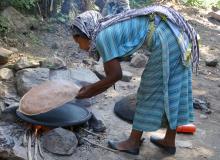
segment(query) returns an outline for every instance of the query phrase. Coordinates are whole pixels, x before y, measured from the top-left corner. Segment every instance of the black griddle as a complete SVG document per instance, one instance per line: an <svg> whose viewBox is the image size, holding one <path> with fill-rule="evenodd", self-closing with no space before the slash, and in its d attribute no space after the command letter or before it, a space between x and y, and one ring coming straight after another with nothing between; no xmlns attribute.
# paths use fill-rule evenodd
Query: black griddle
<svg viewBox="0 0 220 160"><path fill-rule="evenodd" d="M90 119L92 114L85 108L69 102L59 107L49 111L48 112L35 115L26 115L24 114L18 110L16 112L18 117L27 122L37 125L41 125L51 127L57 127L74 126L82 124L86 122Z"/></svg>

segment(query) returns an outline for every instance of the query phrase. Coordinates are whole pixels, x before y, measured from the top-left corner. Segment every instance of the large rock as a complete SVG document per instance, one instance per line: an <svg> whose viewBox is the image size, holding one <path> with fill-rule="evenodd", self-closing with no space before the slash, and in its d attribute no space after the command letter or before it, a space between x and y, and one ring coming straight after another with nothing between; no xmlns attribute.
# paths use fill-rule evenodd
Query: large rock
<svg viewBox="0 0 220 160"><path fill-rule="evenodd" d="M0 47L0 65L3 65L7 63L8 61L9 56L13 53L13 52L4 48Z"/></svg>
<svg viewBox="0 0 220 160"><path fill-rule="evenodd" d="M132 94L127 96L122 98L122 99L115 103L114 112L115 112L117 116L126 121L131 123L132 121L133 123L134 114L135 116L136 104L136 94Z"/></svg>
<svg viewBox="0 0 220 160"><path fill-rule="evenodd" d="M104 69L103 64L98 64L94 66L93 72L101 79L105 78L106 75Z"/></svg>
<svg viewBox="0 0 220 160"><path fill-rule="evenodd" d="M96 77L99 77L101 79L105 78L106 75L105 74L104 68L102 64L97 64L99 65L95 65L94 68L93 72L98 76ZM131 72L127 71L122 71L122 77L121 81L127 82L131 82L130 81L132 78L133 74Z"/></svg>
<svg viewBox="0 0 220 160"><path fill-rule="evenodd" d="M21 146L23 134L24 134L24 128L21 127L16 124L12 123L1 122L0 125L0 146L0 159L9 160L26 160L27 158L26 150L25 148Z"/></svg>
<svg viewBox="0 0 220 160"><path fill-rule="evenodd" d="M13 78L14 76L14 74L12 70L7 68L3 68L1 69L0 70L0 80L9 80Z"/></svg>
<svg viewBox="0 0 220 160"><path fill-rule="evenodd" d="M215 12L210 12L209 15L210 16L214 19L220 21L220 10Z"/></svg>
<svg viewBox="0 0 220 160"><path fill-rule="evenodd" d="M57 128L50 131L42 136L42 143L44 148L48 151L56 154L63 155L71 155L74 151L76 148L78 144L78 141L74 133L65 129L61 128Z"/></svg>
<svg viewBox="0 0 220 160"><path fill-rule="evenodd" d="M133 74L131 72L127 71L123 71L122 75L123 75L121 80L126 82L130 82L130 81L132 78Z"/></svg>
<svg viewBox="0 0 220 160"><path fill-rule="evenodd" d="M22 96L27 92L33 87L42 83L43 82L47 81L49 78L49 69L47 68L29 68L21 70L16 73L16 81L18 94Z"/></svg>
<svg viewBox="0 0 220 160"><path fill-rule="evenodd" d="M19 70L27 68L34 68L39 66L40 65L38 61L30 60L29 61L27 57L23 57L21 58L16 62L15 67L14 65L15 70Z"/></svg>
<svg viewBox="0 0 220 160"><path fill-rule="evenodd" d="M212 67L216 67L218 64L218 59L214 58L210 58L205 61L206 65L207 66Z"/></svg>
<svg viewBox="0 0 220 160"><path fill-rule="evenodd" d="M130 65L134 67L139 68L145 67L146 64L148 59L144 54L136 54L132 59Z"/></svg>
<svg viewBox="0 0 220 160"><path fill-rule="evenodd" d="M40 66L44 68L55 69L59 69L66 68L67 65L66 64L63 59L62 59L58 57L54 56L55 57L51 57L46 59L42 61L40 61Z"/></svg>
<svg viewBox="0 0 220 160"><path fill-rule="evenodd" d="M11 28L12 26L12 29L18 32L22 32L23 33L27 31L29 26L29 23L26 17L25 18L22 14L12 7L9 7L4 10L2 10L4 11L0 14L7 19L10 25Z"/></svg>
<svg viewBox="0 0 220 160"><path fill-rule="evenodd" d="M70 69L59 70L55 70L50 72L50 80L56 80L54 79L58 80L57 79L67 80L75 82L86 82L83 84L87 85L86 84L96 83L95 82L99 81L99 79L91 70L83 68L78 69L68 68Z"/></svg>
<svg viewBox="0 0 220 160"><path fill-rule="evenodd" d="M17 93L15 85L13 82L6 82L0 81L0 98L5 100L9 99L7 100L13 100L17 99Z"/></svg>

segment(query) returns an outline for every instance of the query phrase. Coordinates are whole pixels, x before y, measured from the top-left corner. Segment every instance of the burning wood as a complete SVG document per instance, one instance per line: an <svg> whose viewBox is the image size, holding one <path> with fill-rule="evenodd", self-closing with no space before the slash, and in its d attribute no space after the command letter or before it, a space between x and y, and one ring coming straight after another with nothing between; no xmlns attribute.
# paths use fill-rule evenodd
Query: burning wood
<svg viewBox="0 0 220 160"><path fill-rule="evenodd" d="M33 160L31 159L37 160L37 156L38 152L42 159L44 159L44 156L41 149L41 145L39 139L39 137L42 133L47 132L52 129L50 128L45 126L39 125L28 125L28 128L24 135L24 145L28 144L27 145L27 154L28 160ZM32 151L31 153L32 143L32 138L34 138L34 157L32 157Z"/></svg>

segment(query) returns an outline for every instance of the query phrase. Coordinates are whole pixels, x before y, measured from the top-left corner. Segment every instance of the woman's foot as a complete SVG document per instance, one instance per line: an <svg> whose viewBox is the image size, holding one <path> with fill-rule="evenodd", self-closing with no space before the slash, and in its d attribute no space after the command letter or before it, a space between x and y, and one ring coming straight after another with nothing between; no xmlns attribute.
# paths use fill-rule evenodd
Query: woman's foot
<svg viewBox="0 0 220 160"><path fill-rule="evenodd" d="M168 153L170 154L174 154L176 153L176 149L175 144L171 141L166 139L162 139L157 137L151 136L150 139L151 142L158 147L162 148L164 150Z"/></svg>
<svg viewBox="0 0 220 160"><path fill-rule="evenodd" d="M131 133L129 138L127 140L123 141L109 141L108 143L110 148L124 152L135 155L138 155L139 153L139 149L141 144L143 143L144 139L141 139L142 135L143 132L141 131L135 130L133 129Z"/></svg>
<svg viewBox="0 0 220 160"><path fill-rule="evenodd" d="M122 141L109 141L108 143L110 148L124 152L135 155L138 155L139 154L139 150L140 146L143 141L144 140L139 141L141 140L136 140L129 138L128 140Z"/></svg>
<svg viewBox="0 0 220 160"><path fill-rule="evenodd" d="M176 153L175 140L176 134L176 130L173 130L168 127L166 133L165 138L163 139L156 137L152 136L150 137L150 141L157 146L161 148L166 151L166 152L170 154L174 154Z"/></svg>

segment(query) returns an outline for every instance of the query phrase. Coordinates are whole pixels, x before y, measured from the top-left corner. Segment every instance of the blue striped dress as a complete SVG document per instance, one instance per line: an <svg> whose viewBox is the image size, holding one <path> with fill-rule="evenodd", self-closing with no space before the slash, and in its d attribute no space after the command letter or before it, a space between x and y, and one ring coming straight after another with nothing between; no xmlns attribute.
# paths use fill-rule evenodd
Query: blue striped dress
<svg viewBox="0 0 220 160"><path fill-rule="evenodd" d="M182 51L178 39L166 21L160 21L156 27L149 45L147 47L151 52L148 62L142 74L141 81L137 95L137 104L135 116L133 122L133 129L141 131L153 131L159 129L165 116L165 118L171 129L176 129L177 126L187 124L193 120L192 91L192 74L191 67L184 66L180 56ZM115 24L103 30L97 35L96 44L97 50L103 59L104 63L113 59L130 55L142 46L149 35L150 22L148 17L144 16L142 17L138 17Z"/></svg>

